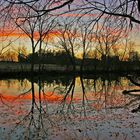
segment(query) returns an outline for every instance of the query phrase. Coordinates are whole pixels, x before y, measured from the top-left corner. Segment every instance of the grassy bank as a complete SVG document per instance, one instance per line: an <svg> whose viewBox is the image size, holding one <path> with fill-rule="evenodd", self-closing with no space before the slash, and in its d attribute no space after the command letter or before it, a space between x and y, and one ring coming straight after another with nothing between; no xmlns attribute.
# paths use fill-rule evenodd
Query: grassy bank
<svg viewBox="0 0 140 140"><path fill-rule="evenodd" d="M0 62L0 75L27 75L31 74L31 64L27 63L23 63L9 62ZM131 66L125 67L127 66L121 67L112 67L94 66L84 66L82 73L104 73L108 72L117 73L125 73L136 72L140 72L140 66ZM64 65L46 64L42 64L40 69L40 73L47 73L45 72L51 73L66 74L73 73L73 69L72 65L68 66L69 65ZM35 64L34 69L34 74L39 72L39 64ZM76 68L75 73L81 73L80 68L81 67L77 65Z"/></svg>

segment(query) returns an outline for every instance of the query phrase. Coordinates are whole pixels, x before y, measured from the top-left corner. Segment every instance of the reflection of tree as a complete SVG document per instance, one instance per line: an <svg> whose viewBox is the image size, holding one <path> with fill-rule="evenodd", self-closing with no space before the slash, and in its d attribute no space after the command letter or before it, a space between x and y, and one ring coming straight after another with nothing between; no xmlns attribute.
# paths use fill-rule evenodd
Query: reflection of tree
<svg viewBox="0 0 140 140"><path fill-rule="evenodd" d="M0 100L2 104L11 109L11 107L8 103L8 101L0 92Z"/></svg>
<svg viewBox="0 0 140 140"><path fill-rule="evenodd" d="M19 98L23 96L29 92L30 91L32 90L30 89L26 91L25 91L27 87L28 83L26 79L22 79L22 78L17 80L9 79L5 79L4 82L5 86L6 84L6 88L10 89L15 86L16 86L18 91L22 91L21 90L25 92L21 93L19 93L21 94L17 96L14 100L17 98ZM5 96L5 91L4 94L2 90L0 93L0 99L1 103L11 109L12 109L12 105L10 104L14 101L12 99L8 99L6 95ZM3 86L3 80L0 81L0 86Z"/></svg>
<svg viewBox="0 0 140 140"><path fill-rule="evenodd" d="M128 75L127 78L129 79L131 83L137 86L140 86L139 80L140 80L139 77L140 79L140 76L135 74L131 75Z"/></svg>
<svg viewBox="0 0 140 140"><path fill-rule="evenodd" d="M112 105L115 99L117 103L117 101L119 96L115 95L117 91L116 86L120 85L119 84L117 80L113 81L112 81L108 79L103 79L95 76L94 79L86 79L82 74L79 78L80 92L79 98L77 100L76 95L78 93L75 93L76 84L76 77L74 77L69 86L66 86L66 88L61 89L61 86L60 89L62 93L63 91L63 97L61 101L61 103L59 107L59 112L62 113L66 114L68 113L69 115L80 114L86 116L86 113L95 110L95 109L98 110L105 108L107 108Z"/></svg>
<svg viewBox="0 0 140 140"><path fill-rule="evenodd" d="M121 98L119 94L117 93L119 89L118 90L118 86L121 90L122 86L121 83L121 79L119 83L119 77L115 76L113 78L113 75L109 76L105 75L107 76L100 75L102 76L94 76L94 74L92 80L91 78L87 76L83 77L86 79L84 79L85 87L88 93L89 91L90 93L90 95L88 95L90 100L92 100L91 104L93 108L94 107L97 110L106 109L111 106L115 106L116 104L117 103L122 104L121 100L119 99ZM93 101L92 99L93 97Z"/></svg>
<svg viewBox="0 0 140 140"><path fill-rule="evenodd" d="M134 104L134 106L136 106L133 110L132 108L132 111L130 112L134 113L140 111L140 102L139 105L137 106L137 101L139 101L140 99L140 94L138 94L137 95L137 91L139 93L140 91L140 89L132 89L128 90L125 90L122 92L124 95L134 97L134 100L133 97L129 104L126 105L129 105ZM134 74L132 75L128 75L127 78L129 79L131 83L139 87L140 87L139 79L139 75Z"/></svg>
<svg viewBox="0 0 140 140"><path fill-rule="evenodd" d="M126 98L126 100L122 100L123 95L118 93L120 91L123 89L123 82L124 82L119 76L115 78L112 77L114 76L98 76L96 75L91 78L91 76L88 76L82 75L79 77L73 76L73 78L70 83L70 84L63 86L59 86L55 88L54 93L57 92L61 93L62 97L60 102L58 102L58 106L56 109L55 114L58 118L59 122L61 122L61 127L67 130L73 134L78 138L76 130L79 133L84 133L87 138L88 136L88 130L81 127L81 123L82 124L88 128L89 126L94 127L89 124L95 122L95 126L97 126L96 121L97 114L103 117L102 110L101 112L102 109L106 111L113 110L119 108L119 105L123 105L128 102ZM77 93L77 89L76 89L79 84L80 88L80 94ZM76 100L75 100L77 96L80 97ZM109 115L113 115L112 111ZM77 119L79 121L76 123ZM120 79L121 79L121 83L120 84ZM121 87L119 90L118 87ZM78 82L77 84L77 80L78 78ZM95 111L99 111L98 113ZM76 125L79 124L79 126Z"/></svg>
<svg viewBox="0 0 140 140"><path fill-rule="evenodd" d="M73 102L73 98L75 87L75 76L73 76L73 78L68 86L67 84L66 86L63 90L64 97L63 95L63 97L60 105L58 109L61 110L58 112L63 113L64 113L66 106L67 104L67 112L70 111L68 110L73 108L74 110ZM62 92L61 87L58 87L60 88L56 90L61 90Z"/></svg>
<svg viewBox="0 0 140 140"><path fill-rule="evenodd" d="M120 94L123 89L128 88L127 85L124 84L123 78L118 77L120 76L109 75L111 76L98 75L100 76L86 76L84 75L80 77L80 84L79 82L81 89L81 97L78 102L75 102L75 96L74 96L76 93L75 88L76 81L74 76L74 78L71 82L71 84L61 91L64 95L61 104L61 106L59 106L60 113L64 113L75 112L72 114L78 114L82 113L83 110L86 116L86 112L93 111L93 110L110 109L130 108L132 107L133 109L138 104L140 97L140 95L139 94L135 94L132 92L138 92L140 91L139 89L127 90L129 91L125 90L123 91L123 95ZM129 79L133 84L138 85L139 85L137 76L135 76L135 79L131 77L131 79L129 76ZM139 105L137 108L132 110L132 112L134 112L139 111L139 107L140 109ZM80 105L83 108L79 108ZM127 80L128 83L127 83L129 87L129 83ZM124 85L126 86L125 88ZM131 99L130 97L131 95ZM81 100L81 104L80 102Z"/></svg>
<svg viewBox="0 0 140 140"><path fill-rule="evenodd" d="M43 96L45 99L45 92L43 92L43 88L45 88L41 86L43 85L40 80L39 78L38 85L39 85L38 92L38 98L36 97L35 90L35 84L33 76L32 78L31 85L31 89L30 89L16 97L14 101L22 98L27 95L31 94L31 107L30 109L22 119L17 123L15 127L11 132L11 134L15 132L17 132L15 131L21 127L21 125L25 127L24 130L22 137L25 139L26 138L35 138L40 136L41 137L40 135L42 135L42 137L47 137L47 129L45 129L49 126L44 126L44 118L48 120L51 125L52 125L52 121L49 118L46 112L46 110L43 106L44 104L47 105L46 100L43 100Z"/></svg>
<svg viewBox="0 0 140 140"><path fill-rule="evenodd" d="M46 92L49 87L46 79L42 79L39 75L38 78L32 77L30 79L31 83L31 87L25 92L19 95L15 100L21 99L27 95L31 95L31 106L28 112L26 109L26 112L16 124L16 127L11 131L10 136L19 129L23 129L23 135L20 137L27 138L48 138L48 134L55 129L58 131L60 131L67 128L67 129L72 131L74 130L71 126L75 125L76 120L83 120L84 123L88 123L85 125L91 126L89 119L94 119L97 115L98 110L100 116L100 110L104 109L106 111L115 109L119 108L130 107L133 105L137 106L138 97L131 98L127 97L122 100L123 95L121 93L122 89L125 89L123 82L124 82L119 76L115 76L111 75L112 76L93 75L87 76L89 75L82 75L78 77L74 74L73 77L68 80L70 81L63 85L59 84L54 86L53 92L50 93ZM49 97L60 94L59 99L53 103L49 101ZM81 128L76 128L80 134L82 133L83 129L79 126ZM138 110L136 109L131 111L134 112ZM76 91L78 86L78 92Z"/></svg>

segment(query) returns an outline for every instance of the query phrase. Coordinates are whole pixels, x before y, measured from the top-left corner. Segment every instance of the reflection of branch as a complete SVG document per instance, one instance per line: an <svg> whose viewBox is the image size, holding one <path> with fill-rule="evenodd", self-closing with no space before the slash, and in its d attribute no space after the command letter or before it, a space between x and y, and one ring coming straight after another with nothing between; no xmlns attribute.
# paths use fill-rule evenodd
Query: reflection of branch
<svg viewBox="0 0 140 140"><path fill-rule="evenodd" d="M85 100L89 106L89 104L88 99L86 95L85 87L83 79L83 76L81 74L80 79L82 90L83 97L82 102L82 106L84 109L84 114L86 118L86 107Z"/></svg>
<svg viewBox="0 0 140 140"><path fill-rule="evenodd" d="M140 92L140 90L127 90L129 91L125 90L122 92L122 93L126 95L128 95L137 97L139 97L133 100L130 100L132 101L128 104L132 103L131 104L137 100L140 100L140 94L132 94L132 92ZM133 113L140 111L140 104L139 106L131 111Z"/></svg>
<svg viewBox="0 0 140 140"><path fill-rule="evenodd" d="M71 98L72 96L70 104L71 102L72 104L73 95L75 87L75 77L74 77L71 84L70 85L68 89L69 90L65 89L67 90L65 95L62 101L63 104L64 102L62 110L63 108L64 110L64 108L66 101L67 98L70 92L72 91L72 95Z"/></svg>
<svg viewBox="0 0 140 140"><path fill-rule="evenodd" d="M27 91L23 93L16 98L20 98L18 97L23 96L31 91L32 91L31 93L32 97L31 104L31 108L29 112L20 120L19 121L14 128L11 132L10 135L16 131L17 131L16 129L22 125L26 125L24 129L24 134L27 130L28 131L27 135L23 135L24 139L25 137L29 138L30 137L30 133L34 133L35 135L41 132L41 133L45 133L42 135L44 136L42 137L47 136L47 132L46 132L47 130L44 124L44 121L47 117L47 119L52 126L53 124L53 123L51 119L50 119L48 114L46 114L46 112L43 108L42 103L41 99L42 100L41 96L42 92L44 94L42 91L42 86L40 80L39 83L39 100L40 101L36 100L35 93L35 86L33 81L32 80L31 83L31 89L30 89ZM45 113L45 117L43 116ZM31 79L33 80L33 78Z"/></svg>
<svg viewBox="0 0 140 140"><path fill-rule="evenodd" d="M140 94L135 94L132 92L140 92L140 89L136 89L132 90L125 90L122 92L125 96L126 95L137 97L137 98L132 100L128 103L124 106L127 106L133 103L133 102L137 102L135 101L140 100ZM140 86L140 83L136 82L132 77L133 76L127 76L127 77L130 81L132 83L137 86ZM140 111L140 104L138 107L130 111L133 113Z"/></svg>
<svg viewBox="0 0 140 140"><path fill-rule="evenodd" d="M126 104L121 106L109 107L109 109L115 109L126 108L126 107L131 105L132 103L136 103L135 102L140 100L140 97L133 99L129 102Z"/></svg>
<svg viewBox="0 0 140 140"><path fill-rule="evenodd" d="M75 87L75 75L72 80L72 82L71 80L69 87L67 84L63 92L64 96L62 100L61 99L61 103L59 107L58 108L57 113L62 113L60 114L64 116L64 119L66 117L65 114L65 106L67 110L66 109L67 114L70 110L72 114L76 112L74 110L73 99ZM71 100L66 100L69 99ZM68 98L69 97L71 98Z"/></svg>
<svg viewBox="0 0 140 140"><path fill-rule="evenodd" d="M32 88L30 88L30 89L22 93L15 98L14 101L23 96L24 96L32 90Z"/></svg>
<svg viewBox="0 0 140 140"><path fill-rule="evenodd" d="M0 99L3 104L8 107L11 107L9 105L4 102L4 100L8 102L6 98L0 93Z"/></svg>
<svg viewBox="0 0 140 140"><path fill-rule="evenodd" d="M127 76L127 77L134 85L139 86L140 86L140 83L138 83L131 77L133 76Z"/></svg>
<svg viewBox="0 0 140 140"><path fill-rule="evenodd" d="M133 113L140 111L140 104L139 106L131 111Z"/></svg>
<svg viewBox="0 0 140 140"><path fill-rule="evenodd" d="M114 109L125 108L133 104L134 106L133 102L134 103L136 103L135 106L137 103L135 102L140 100L140 94L134 94L131 92L140 92L140 90L135 89L133 90L124 90L122 93L122 94L132 96L136 98L132 98L129 102L124 105L112 107L109 107L109 109ZM134 108L134 110L135 110L135 109ZM133 110L132 111L133 113Z"/></svg>
<svg viewBox="0 0 140 140"><path fill-rule="evenodd" d="M133 90L125 90L122 92L124 95L128 94L126 95L136 96L140 96L140 94L133 94L130 92L140 92L140 90L135 89Z"/></svg>

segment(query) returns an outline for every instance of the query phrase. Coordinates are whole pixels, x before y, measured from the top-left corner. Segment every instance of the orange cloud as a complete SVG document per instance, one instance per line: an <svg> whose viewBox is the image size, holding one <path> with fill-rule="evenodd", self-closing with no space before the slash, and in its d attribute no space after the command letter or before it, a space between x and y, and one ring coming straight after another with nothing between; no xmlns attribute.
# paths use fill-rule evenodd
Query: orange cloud
<svg viewBox="0 0 140 140"><path fill-rule="evenodd" d="M13 30L6 30L0 29L0 37L21 37L28 38L28 37L24 32L17 30L11 31ZM44 35L44 41L46 41L51 40L55 38L55 36L59 36L60 34L60 32L56 30L52 31L51 31L46 35ZM40 36L38 32L34 32L34 39L37 40L41 37Z"/></svg>
<svg viewBox="0 0 140 140"><path fill-rule="evenodd" d="M6 29L0 29L0 37L26 37L26 34L18 30Z"/></svg>

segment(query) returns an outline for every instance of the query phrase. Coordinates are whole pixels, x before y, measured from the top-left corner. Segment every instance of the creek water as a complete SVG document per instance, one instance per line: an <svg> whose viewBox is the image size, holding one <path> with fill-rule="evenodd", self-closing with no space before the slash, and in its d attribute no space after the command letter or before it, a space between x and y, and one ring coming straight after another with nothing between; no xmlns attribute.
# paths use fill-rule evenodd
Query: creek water
<svg viewBox="0 0 140 140"><path fill-rule="evenodd" d="M0 80L0 140L24 140L28 139L35 140L138 140L140 137L140 112L139 108L140 100L140 92L135 92L140 89L140 88L132 83L129 79L124 76L112 75L107 76L103 75L91 75L79 77L80 76L61 76L63 75L55 76L54 75L50 76L43 75L41 76L37 76L33 78L22 78L16 79L12 78ZM128 94L123 94L123 90L134 90L135 88L135 91Z"/></svg>

